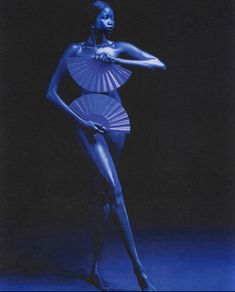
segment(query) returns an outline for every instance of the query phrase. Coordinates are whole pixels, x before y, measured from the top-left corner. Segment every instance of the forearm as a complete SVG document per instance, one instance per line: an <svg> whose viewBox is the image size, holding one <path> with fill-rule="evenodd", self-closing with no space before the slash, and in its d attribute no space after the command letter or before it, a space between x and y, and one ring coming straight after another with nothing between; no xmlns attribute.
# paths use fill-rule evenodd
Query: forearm
<svg viewBox="0 0 235 292"><path fill-rule="evenodd" d="M117 64L121 64L135 66L142 67L150 69L159 69L166 70L166 65L158 59L156 58L151 59L137 60L131 60L119 58L116 58L115 60Z"/></svg>
<svg viewBox="0 0 235 292"><path fill-rule="evenodd" d="M71 117L83 125L84 125L85 121L85 120L78 115L72 110L70 108L59 96L57 92L55 90L49 89L47 93L47 98L55 104L60 108L69 114L70 118Z"/></svg>

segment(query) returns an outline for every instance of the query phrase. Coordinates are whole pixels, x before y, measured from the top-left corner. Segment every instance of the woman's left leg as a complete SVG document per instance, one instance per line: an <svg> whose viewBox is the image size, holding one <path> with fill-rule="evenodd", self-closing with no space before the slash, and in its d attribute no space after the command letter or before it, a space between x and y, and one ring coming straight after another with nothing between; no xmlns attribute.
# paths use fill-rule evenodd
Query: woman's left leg
<svg viewBox="0 0 235 292"><path fill-rule="evenodd" d="M125 204L115 204L110 203L110 213L115 225L116 225L120 235L133 264L133 268L142 291L156 291L156 289L149 279L146 274L143 266L138 256L131 228L129 222L128 216ZM125 142L125 134L119 133L110 132L107 140L111 149L110 149L117 168L119 164L121 159L121 158Z"/></svg>

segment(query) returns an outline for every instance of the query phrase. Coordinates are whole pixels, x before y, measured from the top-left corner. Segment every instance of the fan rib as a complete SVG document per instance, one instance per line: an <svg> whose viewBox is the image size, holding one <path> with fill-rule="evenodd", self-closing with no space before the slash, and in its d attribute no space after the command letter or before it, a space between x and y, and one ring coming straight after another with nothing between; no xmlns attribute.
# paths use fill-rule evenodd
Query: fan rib
<svg viewBox="0 0 235 292"><path fill-rule="evenodd" d="M123 108L122 107L120 108L116 111L109 115L108 118L111 119L115 117L121 113L122 111L123 113Z"/></svg>
<svg viewBox="0 0 235 292"><path fill-rule="evenodd" d="M82 97L81 102L88 117L89 113L89 112L87 108L86 104L84 100L84 97L83 99Z"/></svg>
<svg viewBox="0 0 235 292"><path fill-rule="evenodd" d="M120 84L118 83L116 78L113 74L111 70L108 72L108 73L112 82L115 86L117 88L121 87L120 86Z"/></svg>
<svg viewBox="0 0 235 292"><path fill-rule="evenodd" d="M116 126L128 125L128 121L126 120L122 122L117 122L119 123L116 122L112 124L112 123L109 124L115 127Z"/></svg>
<svg viewBox="0 0 235 292"><path fill-rule="evenodd" d="M115 102L110 102L110 104L107 103L106 109L104 110L103 115L108 117L109 115L113 113L113 110L119 106L119 104L115 104Z"/></svg>
<svg viewBox="0 0 235 292"><path fill-rule="evenodd" d="M115 69L117 69L115 70L121 74L125 75L125 76L129 77L132 73L131 71L126 69L126 68L119 66L121 65L116 65Z"/></svg>
<svg viewBox="0 0 235 292"><path fill-rule="evenodd" d="M125 113L115 118L109 119L108 118L109 122L113 122L128 118L127 114Z"/></svg>
<svg viewBox="0 0 235 292"><path fill-rule="evenodd" d="M107 119L110 119L108 120L112 119L113 115L116 116L116 114L115 114L120 108L119 104L115 104L106 115Z"/></svg>
<svg viewBox="0 0 235 292"><path fill-rule="evenodd" d="M80 113L84 116L86 116L86 112L84 110L78 102L77 99L72 106L73 106L73 108L77 110L78 113L80 109Z"/></svg>

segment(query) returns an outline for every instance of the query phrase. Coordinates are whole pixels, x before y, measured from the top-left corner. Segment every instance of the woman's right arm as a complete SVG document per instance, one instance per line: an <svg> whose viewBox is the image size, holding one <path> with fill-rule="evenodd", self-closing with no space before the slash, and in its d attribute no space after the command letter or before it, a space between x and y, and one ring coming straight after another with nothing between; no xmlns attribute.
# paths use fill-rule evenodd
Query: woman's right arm
<svg viewBox="0 0 235 292"><path fill-rule="evenodd" d="M90 130L93 132L97 132L102 133L106 130L105 127L99 124L92 121L89 121L85 120L74 112L60 97L58 93L58 88L60 81L63 76L67 71L67 64L66 60L68 56L73 56L81 49L80 45L73 44L68 47L68 48L63 55L51 79L48 90L47 91L47 98L53 102L62 109L66 112L73 118L88 130Z"/></svg>
<svg viewBox="0 0 235 292"><path fill-rule="evenodd" d="M55 71L52 76L47 93L47 98L69 114L69 115L81 124L86 126L86 121L79 116L72 110L69 107L60 97L58 93L58 89L60 81L63 76L67 71L67 65L66 60L68 56L73 56L80 49L80 45L73 44L68 47L68 48L63 55Z"/></svg>

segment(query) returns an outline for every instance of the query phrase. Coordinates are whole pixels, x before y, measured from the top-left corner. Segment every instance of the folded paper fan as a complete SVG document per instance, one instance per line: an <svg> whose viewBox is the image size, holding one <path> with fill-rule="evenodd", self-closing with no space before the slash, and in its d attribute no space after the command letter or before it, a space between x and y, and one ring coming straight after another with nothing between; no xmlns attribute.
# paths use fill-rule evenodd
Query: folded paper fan
<svg viewBox="0 0 235 292"><path fill-rule="evenodd" d="M101 94L90 94L79 97L74 101L68 106L81 117L86 120L90 120L94 122L98 123L105 127L109 131L119 131L127 133L130 133L130 121L128 115L122 105L122 104L117 101L113 98L109 96Z"/></svg>
<svg viewBox="0 0 235 292"><path fill-rule="evenodd" d="M123 85L129 78L132 72L118 65L113 63L106 63L102 61L94 59L94 56L87 56L67 57L67 63L68 69L71 76L77 84L86 89L90 91L97 92L109 92L115 90Z"/></svg>

